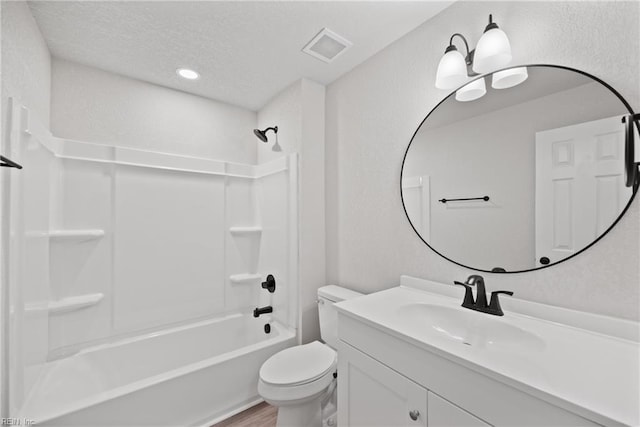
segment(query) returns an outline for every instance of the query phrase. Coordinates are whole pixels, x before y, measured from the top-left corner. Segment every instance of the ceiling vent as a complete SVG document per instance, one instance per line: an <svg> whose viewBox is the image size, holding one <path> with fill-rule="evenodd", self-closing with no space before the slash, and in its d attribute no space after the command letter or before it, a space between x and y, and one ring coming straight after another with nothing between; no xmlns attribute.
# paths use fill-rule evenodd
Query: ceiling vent
<svg viewBox="0 0 640 427"><path fill-rule="evenodd" d="M346 51L353 44L334 32L324 27L302 50L304 52L324 62L329 63Z"/></svg>

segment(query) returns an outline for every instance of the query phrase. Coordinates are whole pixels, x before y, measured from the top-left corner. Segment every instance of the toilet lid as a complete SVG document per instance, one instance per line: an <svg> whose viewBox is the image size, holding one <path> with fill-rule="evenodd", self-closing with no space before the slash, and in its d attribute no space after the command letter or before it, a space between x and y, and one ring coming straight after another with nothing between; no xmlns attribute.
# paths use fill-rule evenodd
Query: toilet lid
<svg viewBox="0 0 640 427"><path fill-rule="evenodd" d="M269 358L262 366L260 370L260 377L264 382L276 385L296 385L308 383L322 377L334 368L336 363L336 351L318 341L307 344L289 348L281 351Z"/></svg>

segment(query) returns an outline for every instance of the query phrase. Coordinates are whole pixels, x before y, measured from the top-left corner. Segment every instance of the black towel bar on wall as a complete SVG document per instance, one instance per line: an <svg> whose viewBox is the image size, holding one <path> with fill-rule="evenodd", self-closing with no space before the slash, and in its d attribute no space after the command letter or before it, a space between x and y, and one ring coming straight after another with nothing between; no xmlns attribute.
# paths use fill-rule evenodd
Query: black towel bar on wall
<svg viewBox="0 0 640 427"><path fill-rule="evenodd" d="M22 169L23 167L17 163L1 155L0 156L0 167L11 167L13 168Z"/></svg>
<svg viewBox="0 0 640 427"><path fill-rule="evenodd" d="M444 198L439 200L441 203L445 203L455 201L465 201L478 200L489 201L491 197L487 196L482 196L484 197L463 198L456 198L448 199Z"/></svg>

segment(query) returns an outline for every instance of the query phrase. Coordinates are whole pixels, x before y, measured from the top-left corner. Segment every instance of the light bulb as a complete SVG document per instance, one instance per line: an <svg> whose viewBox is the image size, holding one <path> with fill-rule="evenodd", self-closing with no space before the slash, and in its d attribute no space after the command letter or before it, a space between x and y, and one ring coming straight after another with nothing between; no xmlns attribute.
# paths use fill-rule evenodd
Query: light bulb
<svg viewBox="0 0 640 427"><path fill-rule="evenodd" d="M478 73L487 73L499 68L506 66L511 61L512 57L510 43L506 34L493 23L494 27L486 31L479 40L475 50L473 61L473 70Z"/></svg>
<svg viewBox="0 0 640 427"><path fill-rule="evenodd" d="M495 89L504 89L513 87L525 81L528 77L527 67L516 67L518 68L513 68L494 73L493 72L492 79L492 87Z"/></svg>
<svg viewBox="0 0 640 427"><path fill-rule="evenodd" d="M463 102L473 101L480 98L486 94L486 87L484 78L480 78L473 81L456 91L456 100Z"/></svg>
<svg viewBox="0 0 640 427"><path fill-rule="evenodd" d="M445 52L438 65L435 86L439 89L453 89L458 87L467 80L467 72L465 60L462 54L453 46L449 46Z"/></svg>

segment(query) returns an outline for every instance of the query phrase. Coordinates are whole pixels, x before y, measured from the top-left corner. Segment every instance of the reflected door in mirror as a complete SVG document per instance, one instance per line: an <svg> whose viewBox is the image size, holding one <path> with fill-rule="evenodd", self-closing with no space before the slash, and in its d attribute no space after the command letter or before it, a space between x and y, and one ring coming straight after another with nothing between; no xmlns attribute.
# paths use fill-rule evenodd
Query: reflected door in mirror
<svg viewBox="0 0 640 427"><path fill-rule="evenodd" d="M575 253L577 249L586 247L611 226L631 196L632 188L624 186L624 135L619 116L608 118L536 133L536 259L549 258L550 262L561 260Z"/></svg>

